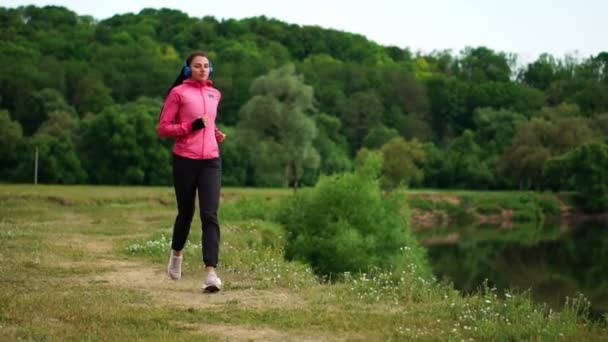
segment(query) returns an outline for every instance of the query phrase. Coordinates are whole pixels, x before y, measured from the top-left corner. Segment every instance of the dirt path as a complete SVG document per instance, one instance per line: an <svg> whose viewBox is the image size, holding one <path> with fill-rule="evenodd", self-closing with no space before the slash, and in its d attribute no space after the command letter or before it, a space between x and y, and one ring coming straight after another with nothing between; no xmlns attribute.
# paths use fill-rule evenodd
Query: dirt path
<svg viewBox="0 0 608 342"><path fill-rule="evenodd" d="M202 275L184 275L180 281L172 281L166 276L163 265L155 265L133 258L117 256L114 252L114 243L111 238L100 239L84 235L72 235L61 240L61 246L77 246L95 262L87 261L85 266L99 268L100 272L92 276L78 279L84 286L91 284L100 284L143 291L149 295L154 303L161 306L198 309L215 307L227 304L234 304L254 310L259 309L286 308L295 309L306 306L305 300L295 292L283 289L259 290L232 283L232 289L213 294L205 294L200 290ZM176 319L173 323L177 326L196 331L205 336L213 335L231 341L307 341L344 340L338 336L315 335L282 331L265 327L205 323L195 324L183 322ZM76 266L84 263L65 260L58 263L65 268Z"/></svg>

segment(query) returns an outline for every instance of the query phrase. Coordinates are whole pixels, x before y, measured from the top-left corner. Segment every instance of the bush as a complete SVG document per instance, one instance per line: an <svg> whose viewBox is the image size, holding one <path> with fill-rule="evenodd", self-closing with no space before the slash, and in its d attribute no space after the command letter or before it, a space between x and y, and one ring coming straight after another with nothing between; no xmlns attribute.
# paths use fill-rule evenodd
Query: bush
<svg viewBox="0 0 608 342"><path fill-rule="evenodd" d="M385 197L380 190L378 179L381 162L378 158L369 158L357 172L323 177L312 191L301 193L284 203L279 214L279 221L285 225L287 233L286 257L310 263L316 274L336 278L346 272L365 272L373 268L393 271L395 274L413 267L420 276L427 277L431 275L424 251L419 245L409 228L409 222L401 212L405 207L406 196L403 190L397 190Z"/></svg>
<svg viewBox="0 0 608 342"><path fill-rule="evenodd" d="M551 214L556 215L561 213L561 204L559 200L555 197L551 196L539 196L539 205L544 213L547 214Z"/></svg>

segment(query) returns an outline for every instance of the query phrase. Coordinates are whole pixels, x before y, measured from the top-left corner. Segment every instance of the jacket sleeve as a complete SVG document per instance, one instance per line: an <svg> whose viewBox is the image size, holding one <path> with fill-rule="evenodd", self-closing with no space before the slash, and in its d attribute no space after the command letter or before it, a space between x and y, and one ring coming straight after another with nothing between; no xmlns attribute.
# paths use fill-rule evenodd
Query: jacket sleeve
<svg viewBox="0 0 608 342"><path fill-rule="evenodd" d="M186 135L192 131L192 123L188 122L176 123L175 120L180 107L179 105L180 101L179 96L176 92L172 91L167 97L160 115L157 131L159 137L178 137Z"/></svg>

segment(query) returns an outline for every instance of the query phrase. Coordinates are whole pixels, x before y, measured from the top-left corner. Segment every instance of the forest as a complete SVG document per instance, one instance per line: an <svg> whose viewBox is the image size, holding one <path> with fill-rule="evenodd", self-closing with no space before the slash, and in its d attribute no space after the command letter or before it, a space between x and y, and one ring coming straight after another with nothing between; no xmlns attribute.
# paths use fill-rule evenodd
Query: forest
<svg viewBox="0 0 608 342"><path fill-rule="evenodd" d="M608 207L608 51L584 57L542 55L528 64L519 64L516 55L481 46L424 53L394 46L382 46L360 35L314 26L300 26L265 17L221 20L208 16L200 18L172 9L145 9L137 14L117 15L101 21L61 6L0 8L0 182L33 183L36 158L38 154L38 183L70 184L171 185L171 140L157 138L156 127L163 100L190 52L203 49L214 63L213 83L223 93L217 123L228 136L222 145L223 181L227 186L278 187L315 185L321 176L354 170L371 152L383 155L382 184L386 187L498 190L578 191L587 210L601 211Z"/></svg>

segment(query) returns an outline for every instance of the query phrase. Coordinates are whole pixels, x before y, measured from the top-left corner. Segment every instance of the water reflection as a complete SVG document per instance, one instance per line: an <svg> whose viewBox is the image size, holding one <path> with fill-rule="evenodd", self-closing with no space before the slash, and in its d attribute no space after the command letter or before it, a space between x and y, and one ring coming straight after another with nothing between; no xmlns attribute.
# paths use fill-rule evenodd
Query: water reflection
<svg viewBox="0 0 608 342"><path fill-rule="evenodd" d="M557 309L565 303L566 298L581 293L592 302L591 315L597 317L608 312L608 223L604 220L589 220L582 222L559 222L538 227L533 224L517 225L508 228L492 225L458 228L440 228L419 232L419 236L428 249L429 258L435 274L440 279L448 279L453 282L455 287L464 292L474 292L487 279L489 285L501 290L506 289L531 290L534 299Z"/></svg>

